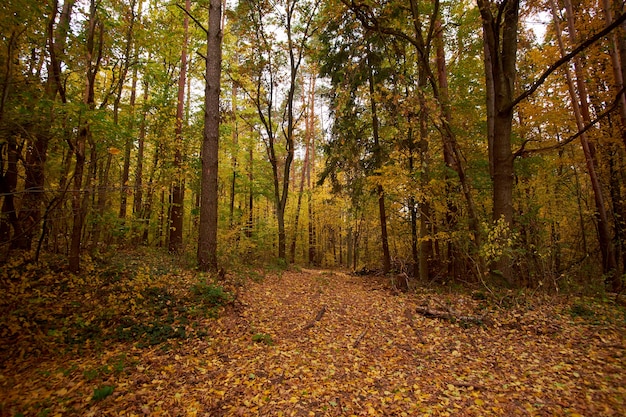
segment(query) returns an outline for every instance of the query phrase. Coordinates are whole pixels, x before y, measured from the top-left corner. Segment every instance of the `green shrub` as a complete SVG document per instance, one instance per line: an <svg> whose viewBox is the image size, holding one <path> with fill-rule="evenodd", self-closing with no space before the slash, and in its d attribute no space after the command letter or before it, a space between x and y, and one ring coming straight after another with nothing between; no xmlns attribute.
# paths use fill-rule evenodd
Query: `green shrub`
<svg viewBox="0 0 626 417"><path fill-rule="evenodd" d="M595 311L589 307L582 303L578 302L578 303L572 305L570 309L570 315L574 318L578 317L588 319L595 317Z"/></svg>
<svg viewBox="0 0 626 417"><path fill-rule="evenodd" d="M266 345L271 346L275 343L274 342L272 338L269 334L261 333L255 333L252 337L252 341L258 343L262 343Z"/></svg>
<svg viewBox="0 0 626 417"><path fill-rule="evenodd" d="M215 307L223 305L233 300L231 294L224 290L223 287L215 285L203 283L199 283L191 286L191 291L194 295L197 301L201 302L206 306L211 307Z"/></svg>
<svg viewBox="0 0 626 417"><path fill-rule="evenodd" d="M110 395L114 392L114 386L104 385L101 386L95 389L92 397L92 401L100 401L104 399Z"/></svg>

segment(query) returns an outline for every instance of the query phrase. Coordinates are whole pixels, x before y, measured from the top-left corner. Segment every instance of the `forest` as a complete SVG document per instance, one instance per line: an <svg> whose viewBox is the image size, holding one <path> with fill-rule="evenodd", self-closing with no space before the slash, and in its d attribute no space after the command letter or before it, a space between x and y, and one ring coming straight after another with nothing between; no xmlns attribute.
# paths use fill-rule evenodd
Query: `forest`
<svg viewBox="0 0 626 417"><path fill-rule="evenodd" d="M39 415L570 415L619 415L626 412L625 372L626 171L626 2L613 0L4 0L0 5L0 288L0 416ZM204 375L213 381L208 389L195 388ZM427 388L415 380L436 381Z"/></svg>

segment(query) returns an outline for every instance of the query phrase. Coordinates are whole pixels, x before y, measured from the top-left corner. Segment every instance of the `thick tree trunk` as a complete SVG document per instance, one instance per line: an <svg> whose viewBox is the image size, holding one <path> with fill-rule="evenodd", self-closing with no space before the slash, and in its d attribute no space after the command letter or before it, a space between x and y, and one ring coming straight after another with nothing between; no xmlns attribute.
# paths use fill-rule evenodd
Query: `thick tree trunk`
<svg viewBox="0 0 626 417"><path fill-rule="evenodd" d="M504 2L499 5L489 0L477 0L483 24L483 33L484 57L487 91L487 104L488 114L488 128L493 130L487 133L489 145L490 166L492 166L493 202L493 223L503 221L509 234L513 225L514 156L511 149L511 137L513 113L514 108L511 104L515 97L517 45L517 35L519 15L519 0ZM510 285L514 284L510 257L503 253L491 266L491 272L502 277ZM493 15L493 6L498 6L496 20Z"/></svg>
<svg viewBox="0 0 626 417"><path fill-rule="evenodd" d="M219 140L219 103L222 54L221 0L210 0L209 17L209 27L207 35L207 57L206 70L204 132L202 150L202 174L199 236L197 257L200 270L207 271L217 271L218 266L217 251L218 205L218 162Z"/></svg>

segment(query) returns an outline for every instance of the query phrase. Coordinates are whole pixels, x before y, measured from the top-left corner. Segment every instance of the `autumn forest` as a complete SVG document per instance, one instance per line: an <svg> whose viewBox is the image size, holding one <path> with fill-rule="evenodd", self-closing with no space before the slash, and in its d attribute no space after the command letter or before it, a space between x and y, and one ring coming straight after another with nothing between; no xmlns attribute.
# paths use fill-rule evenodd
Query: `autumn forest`
<svg viewBox="0 0 626 417"><path fill-rule="evenodd" d="M4 0L0 6L0 290L7 295L1 303L0 356L6 356L0 380L0 416L59 413L123 415L110 394L132 414L192 415L451 415L618 415L626 410L624 383L624 289L626 268L626 4L621 0L231 0ZM556 381L530 400L504 377ZM195 382L208 373L215 382L205 400L187 385L165 380L168 373ZM541 352L541 363L518 369L493 357L508 349L524 363L526 352ZM408 363L419 357L439 365L438 377ZM587 334L596 335L584 356L568 350ZM43 371L32 365L38 356L62 351ZM562 374L589 374L588 392ZM461 353L470 357L464 377L451 359ZM36 386L25 397L15 384L22 377ZM305 372L289 353L296 351L310 359ZM433 378L439 382L427 389L410 378ZM347 388L339 393L329 381L337 377ZM359 371L351 364L377 359ZM358 311L369 311L368 322L360 322ZM518 348L515 331L528 337ZM438 352L438 341L456 348ZM356 392L361 380L372 390ZM315 366L332 358L333 368ZM70 357L73 368L57 368ZM282 389L264 393L264 384ZM395 373L383 363L390 356Z"/></svg>

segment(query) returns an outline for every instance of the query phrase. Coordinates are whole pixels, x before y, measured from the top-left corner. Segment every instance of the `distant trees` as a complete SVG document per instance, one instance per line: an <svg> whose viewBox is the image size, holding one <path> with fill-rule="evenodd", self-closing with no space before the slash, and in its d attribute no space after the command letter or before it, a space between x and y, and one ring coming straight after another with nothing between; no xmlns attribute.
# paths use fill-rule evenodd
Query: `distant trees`
<svg viewBox="0 0 626 417"><path fill-rule="evenodd" d="M472 280L492 284L559 287L575 281L620 290L626 265L625 180L626 129L624 4L605 0L530 2L490 0L443 2L436 0L378 1L245 0L230 9L218 1L169 4L159 1L6 1L0 7L0 247L5 260L13 250L63 253L75 272L86 255L99 256L111 247L141 244L160 246L182 255L197 242L197 261L201 270L215 271L218 265L246 260L287 262L399 271L422 281ZM547 16L541 36L527 23Z"/></svg>

